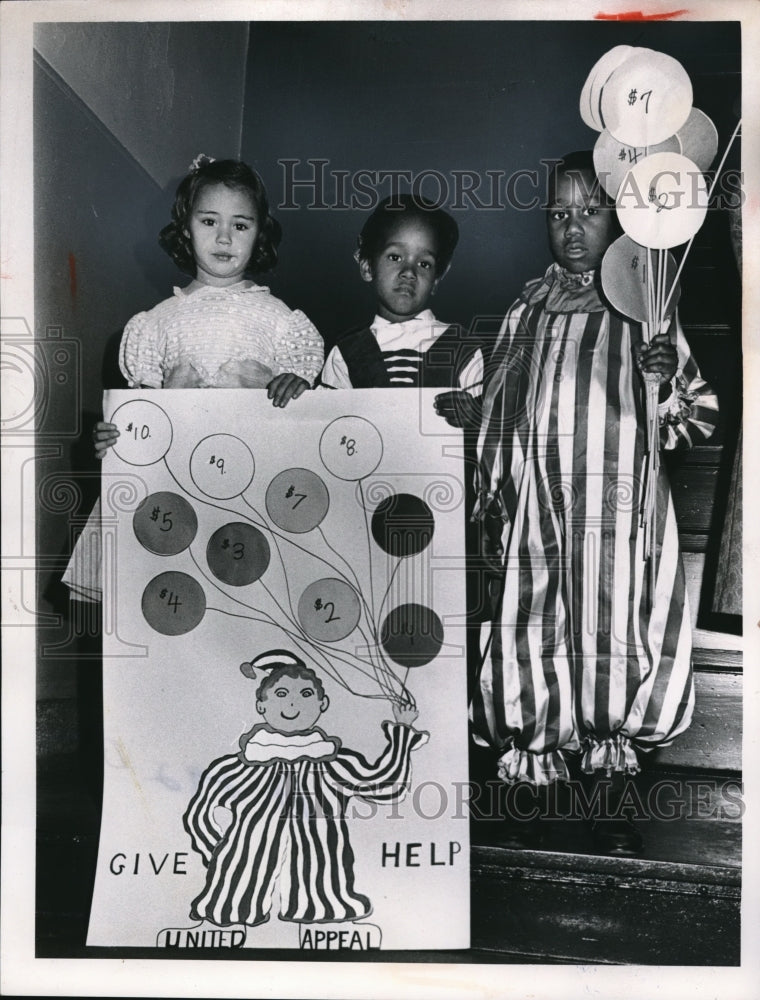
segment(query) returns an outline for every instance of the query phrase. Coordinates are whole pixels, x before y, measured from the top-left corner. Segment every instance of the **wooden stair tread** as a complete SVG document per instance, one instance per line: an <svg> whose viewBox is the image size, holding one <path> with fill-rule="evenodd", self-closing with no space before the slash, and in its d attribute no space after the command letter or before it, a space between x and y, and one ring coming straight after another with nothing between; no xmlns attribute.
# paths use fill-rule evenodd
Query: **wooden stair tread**
<svg viewBox="0 0 760 1000"><path fill-rule="evenodd" d="M472 879L479 885L481 881L498 882L512 882L516 880L550 881L581 885L586 883L609 888L632 889L640 892L663 891L677 891L738 899L741 893L741 870L708 865L683 865L646 859L614 858L584 854L573 854L545 851L529 851L476 845L472 848L471 863Z"/></svg>
<svg viewBox="0 0 760 1000"><path fill-rule="evenodd" d="M658 766L683 767L734 772L742 771L742 727L743 723L742 678L740 673L696 668L695 673L696 701L692 725L669 746L655 751L653 755Z"/></svg>
<svg viewBox="0 0 760 1000"><path fill-rule="evenodd" d="M636 824L644 838L644 852L641 858L614 858L595 853L592 843L581 823L572 824L580 828L571 833L567 831L568 824L561 821L546 821L542 849L520 850L499 846L497 833L489 843L476 842L471 846L473 872L495 866L499 868L529 868L535 871L544 870L584 879L591 875L612 875L622 879L634 877L641 888L644 884L642 880L688 882L710 885L740 886L741 877L741 828L739 823L690 819L670 823L640 821Z"/></svg>
<svg viewBox="0 0 760 1000"><path fill-rule="evenodd" d="M647 877L640 866L618 859L596 859L594 868L578 872L576 859L568 856L538 858L538 868L530 869L530 858L523 856L519 867L506 864L506 852L494 849L474 848L472 868L472 948L504 956L532 954L539 960L652 965L738 965L741 957L741 888L735 884L709 882L709 869L700 869L698 882L676 877Z"/></svg>
<svg viewBox="0 0 760 1000"><path fill-rule="evenodd" d="M644 851L641 859L612 858L596 853L590 834L588 813L596 814L587 786L575 780L550 788L541 798L541 849L522 851L505 847L499 841L505 836L505 802L483 794L482 803L499 802L498 813L494 808L471 811L471 838L474 867L485 860L507 867L519 867L529 862L533 867L568 871L582 878L595 873L635 873L637 878L683 881L704 884L738 886L741 878L743 806L741 776L718 772L711 774L697 770L670 770L647 768L630 783L625 799L627 810L644 839ZM511 807L525 809L525 800L513 799Z"/></svg>
<svg viewBox="0 0 760 1000"><path fill-rule="evenodd" d="M729 648L713 648L694 646L692 653L692 662L695 673L717 672L736 673L741 674L743 667L743 655L741 650Z"/></svg>

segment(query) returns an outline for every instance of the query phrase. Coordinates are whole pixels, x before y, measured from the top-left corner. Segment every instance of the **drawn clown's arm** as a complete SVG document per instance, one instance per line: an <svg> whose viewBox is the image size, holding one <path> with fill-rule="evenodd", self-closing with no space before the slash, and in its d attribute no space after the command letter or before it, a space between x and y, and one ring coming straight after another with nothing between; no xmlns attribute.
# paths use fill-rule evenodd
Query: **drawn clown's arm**
<svg viewBox="0 0 760 1000"><path fill-rule="evenodd" d="M245 780L251 769L236 756L229 755L214 761L207 769L202 776L197 790L189 804L183 818L184 826L191 839L194 850L201 854L206 864L210 861L215 847L225 832L215 817L215 811L221 807L228 809L238 793L241 782Z"/></svg>
<svg viewBox="0 0 760 1000"><path fill-rule="evenodd" d="M402 723L386 721L382 725L388 743L375 762L369 762L359 753L343 747L335 759L326 765L332 778L346 795L357 795L372 801L396 801L403 797L407 789L411 773L411 752L428 742L429 734Z"/></svg>

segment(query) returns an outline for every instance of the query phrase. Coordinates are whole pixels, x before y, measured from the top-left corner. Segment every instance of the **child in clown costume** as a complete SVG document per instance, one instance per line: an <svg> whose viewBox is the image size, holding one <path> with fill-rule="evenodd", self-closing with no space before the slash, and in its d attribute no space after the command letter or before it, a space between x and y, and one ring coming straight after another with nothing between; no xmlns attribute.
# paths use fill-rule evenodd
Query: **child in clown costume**
<svg viewBox="0 0 760 1000"><path fill-rule="evenodd" d="M525 791L568 778L568 763L578 754L582 772L613 801L619 800L624 778L639 772L639 753L668 743L689 726L694 703L690 618L673 506L664 466L657 481L657 578L653 593L648 586L640 514L646 455L643 372L656 372L661 378L659 414L661 447L688 446L710 435L717 417L717 398L702 378L675 315L669 331L643 343L641 326L616 313L605 301L598 280L603 254L620 233L613 205L598 184L590 153L577 153L558 161L549 192L547 227L554 263L543 277L529 283L507 313L489 365L479 440L480 482L479 516L484 522L489 557L504 579L471 708L475 741L496 751L498 775L508 785L520 784ZM601 816L592 827L595 843L605 854L639 854L642 848L640 833L625 818ZM529 846L539 832L536 825L514 830L514 846Z"/></svg>

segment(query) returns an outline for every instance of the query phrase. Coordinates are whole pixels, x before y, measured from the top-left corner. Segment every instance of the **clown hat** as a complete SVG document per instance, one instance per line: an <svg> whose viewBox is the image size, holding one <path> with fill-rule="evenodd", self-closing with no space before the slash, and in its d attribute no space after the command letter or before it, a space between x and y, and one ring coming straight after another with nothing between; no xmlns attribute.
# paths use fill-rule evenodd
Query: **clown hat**
<svg viewBox="0 0 760 1000"><path fill-rule="evenodd" d="M257 671L268 671L280 666L305 666L304 661L288 650L280 649L275 649L263 653L249 661L241 663L240 670L248 678L254 678Z"/></svg>

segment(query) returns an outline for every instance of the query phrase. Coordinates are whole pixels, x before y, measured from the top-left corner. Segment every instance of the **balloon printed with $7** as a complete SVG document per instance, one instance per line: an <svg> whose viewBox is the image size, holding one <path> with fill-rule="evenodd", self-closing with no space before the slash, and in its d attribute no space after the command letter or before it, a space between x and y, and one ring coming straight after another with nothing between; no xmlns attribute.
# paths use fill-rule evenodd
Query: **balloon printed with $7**
<svg viewBox="0 0 760 1000"><path fill-rule="evenodd" d="M701 172L708 169L717 151L717 131L707 115L692 106L693 90L687 73L678 61L667 54L644 48L617 46L605 53L591 69L581 94L579 111L585 123L601 133L593 152L595 171L606 192L617 201L618 217L625 232L640 245L654 249L667 249L688 241L703 223L707 205L707 183Z"/></svg>

